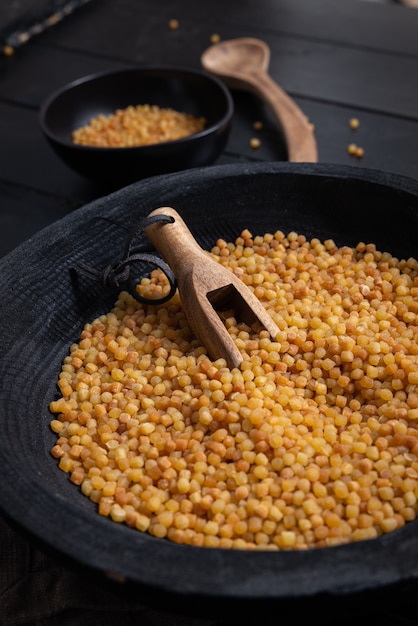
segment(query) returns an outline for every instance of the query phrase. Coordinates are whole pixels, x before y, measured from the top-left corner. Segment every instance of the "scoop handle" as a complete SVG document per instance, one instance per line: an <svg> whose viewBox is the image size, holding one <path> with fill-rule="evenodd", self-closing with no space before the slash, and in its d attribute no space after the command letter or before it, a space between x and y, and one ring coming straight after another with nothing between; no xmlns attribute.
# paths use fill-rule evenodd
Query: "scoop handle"
<svg viewBox="0 0 418 626"><path fill-rule="evenodd" d="M145 229L146 235L154 246L160 253L171 268L178 279L182 277L194 263L198 259L206 258L207 254L198 244L184 221L177 211L171 207L160 207L150 212L149 217L157 215L166 215L174 218L174 223L164 223L158 222L148 225Z"/></svg>

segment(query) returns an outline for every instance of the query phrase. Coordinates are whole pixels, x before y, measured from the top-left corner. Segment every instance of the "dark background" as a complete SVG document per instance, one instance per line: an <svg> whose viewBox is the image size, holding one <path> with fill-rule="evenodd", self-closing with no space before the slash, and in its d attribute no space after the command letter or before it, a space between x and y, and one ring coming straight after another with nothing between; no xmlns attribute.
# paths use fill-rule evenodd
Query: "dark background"
<svg viewBox="0 0 418 626"><path fill-rule="evenodd" d="M244 36L259 37L268 43L271 51L270 74L290 94L314 124L320 161L375 169L418 179L418 12L395 3L356 0L170 0L93 0L79 6L69 15L14 49L13 54L0 54L0 258L44 227L113 190L104 185L97 185L72 172L52 152L40 132L38 121L39 106L51 92L83 75L135 65L172 64L200 68L200 55L209 46L212 34L217 33L224 39ZM170 615L169 605L150 610L120 596L118 587L73 566L23 534L18 525L7 518L7 511L0 521L0 623L5 626L71 626L125 624L204 626L215 622ZM249 94L234 91L235 112L233 128L227 147L217 163L286 160L286 150L274 121L261 102ZM418 585L413 581L392 593L364 597L362 612L353 618L348 604L331 607L327 615L307 615L306 623L345 625L356 623L402 626L418 626ZM40 23L68 3L8 2L0 0L0 52L9 36ZM260 119L265 123L259 151L249 147L253 121ZM290 615L267 615L260 606L259 624L293 622ZM364 148L364 157L359 161L348 154L347 147L353 140ZM354 135L349 126L350 117L358 117L361 125ZM171 18L179 19L179 29L172 32L167 25Z"/></svg>

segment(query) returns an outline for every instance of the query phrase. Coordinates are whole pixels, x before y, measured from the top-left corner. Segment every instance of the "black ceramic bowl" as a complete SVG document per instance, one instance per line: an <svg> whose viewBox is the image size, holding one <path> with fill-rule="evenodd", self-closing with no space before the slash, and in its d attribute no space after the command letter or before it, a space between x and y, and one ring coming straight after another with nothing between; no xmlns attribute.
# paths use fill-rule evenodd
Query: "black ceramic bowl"
<svg viewBox="0 0 418 626"><path fill-rule="evenodd" d="M364 606L378 606L381 611L398 585L415 584L418 559L418 520L376 539L339 546L301 551L247 551L183 546L139 532L98 515L96 507L62 472L49 452L57 439L48 426L52 418L48 406L57 395L56 383L63 359L85 324L111 308L121 288L105 289L100 281L74 271L78 261L99 271L122 256L128 236L143 217L159 206L172 206L178 210L203 248L209 249L220 236L231 241L246 227L255 235L280 230L323 239L333 238L337 245L356 245L359 241L374 242L378 248L401 258L418 257L418 181L358 168L317 164L267 163L247 165L239 164L207 167L146 179L99 199L46 228L0 261L0 419L0 508L30 533L32 539L39 540L89 573L108 574L119 579L118 593L132 592L137 602L148 603L168 611L174 609L206 618L214 616L222 623L271 623L299 623L322 624L333 622L336 614L347 616Z"/></svg>
<svg viewBox="0 0 418 626"><path fill-rule="evenodd" d="M96 181L123 185L150 176L212 164L222 152L228 139L233 112L233 101L229 91L220 80L202 71L172 67L148 68L131 68L88 76L70 83L51 95L41 106L39 118L41 129L53 149L64 162L79 174ZM105 148L77 145L72 140L72 132L88 123L99 114L110 115L119 109L138 104L156 105L162 108L168 108L206 118L207 122L204 130L188 137L172 141L145 146L122 148Z"/></svg>

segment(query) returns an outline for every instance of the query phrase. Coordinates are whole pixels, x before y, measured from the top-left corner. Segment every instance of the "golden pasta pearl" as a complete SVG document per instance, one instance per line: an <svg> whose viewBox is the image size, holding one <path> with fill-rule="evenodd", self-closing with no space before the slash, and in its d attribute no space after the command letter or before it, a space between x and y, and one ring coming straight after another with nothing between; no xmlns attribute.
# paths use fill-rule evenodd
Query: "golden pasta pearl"
<svg viewBox="0 0 418 626"><path fill-rule="evenodd" d="M191 342L178 294L167 304L148 309L122 291L112 311L87 325L65 359L59 378L60 399L51 402L51 429L58 437L50 453L84 495L96 503L100 514L157 537L197 546L236 549L303 549L374 538L415 520L418 493L417 430L418 335L412 330L416 320L414 305L418 266L415 260L400 261L366 243L338 248L333 240L309 240L296 232L255 235L245 228L233 243L218 239L212 253L250 286L281 329L274 342L264 329L240 323L227 311L225 325L244 357L242 367L229 370L222 359L211 362L203 347ZM163 281L157 270L141 282L141 289L160 293Z"/></svg>

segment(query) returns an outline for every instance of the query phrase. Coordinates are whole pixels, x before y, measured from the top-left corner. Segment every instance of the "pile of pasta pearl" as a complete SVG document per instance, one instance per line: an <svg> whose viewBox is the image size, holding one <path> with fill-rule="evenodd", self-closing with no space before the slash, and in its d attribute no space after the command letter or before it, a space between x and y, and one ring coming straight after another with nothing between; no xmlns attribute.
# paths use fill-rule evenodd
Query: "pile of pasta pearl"
<svg viewBox="0 0 418 626"><path fill-rule="evenodd" d="M211 361L190 330L177 292L165 305L141 304L128 292L121 292L112 310L85 325L77 342L70 347L58 380L59 397L51 402L51 428L58 437L51 454L81 492L97 504L97 513L139 531L181 544L231 549L296 550L322 547L375 538L400 528L416 518L418 486L418 262L414 259L399 259L361 241L355 248L279 231L254 237L247 229L233 242L218 240L211 251L214 258L241 278L261 301L281 331L273 341L261 326L249 327L235 318L233 310L224 312L224 322L242 354L243 364L231 370L222 359ZM165 277L157 269L137 287L143 296L161 295L166 287Z"/></svg>

